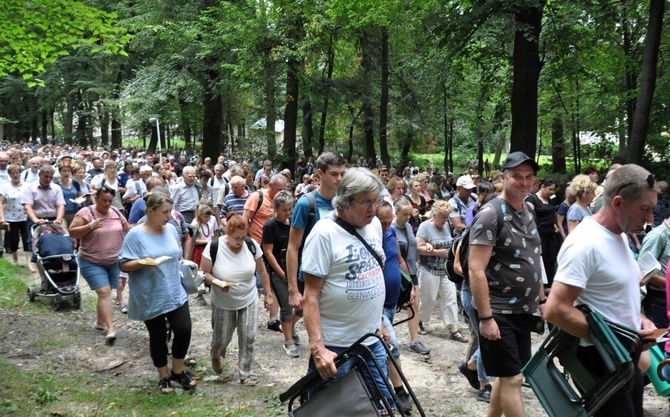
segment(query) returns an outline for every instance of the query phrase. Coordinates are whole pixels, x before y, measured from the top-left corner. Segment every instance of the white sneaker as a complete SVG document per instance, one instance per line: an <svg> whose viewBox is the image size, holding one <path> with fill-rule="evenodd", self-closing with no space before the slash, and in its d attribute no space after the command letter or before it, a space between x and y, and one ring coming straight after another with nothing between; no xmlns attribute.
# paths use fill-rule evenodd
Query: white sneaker
<svg viewBox="0 0 670 417"><path fill-rule="evenodd" d="M294 341L290 339L290 341L284 343L283 348L286 354L291 357L295 358L299 357L299 353Z"/></svg>

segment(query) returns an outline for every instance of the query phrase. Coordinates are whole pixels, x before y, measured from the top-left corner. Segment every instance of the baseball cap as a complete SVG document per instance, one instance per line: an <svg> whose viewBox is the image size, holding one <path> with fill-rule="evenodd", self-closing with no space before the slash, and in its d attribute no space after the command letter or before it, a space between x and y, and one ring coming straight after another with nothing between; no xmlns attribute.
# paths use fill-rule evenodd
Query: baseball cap
<svg viewBox="0 0 670 417"><path fill-rule="evenodd" d="M460 177L459 177L456 183L457 188L458 187L462 187L467 189L471 189L476 188L476 186L473 182L471 177L469 175L465 175Z"/></svg>
<svg viewBox="0 0 670 417"><path fill-rule="evenodd" d="M510 168L516 167L524 163L528 162L536 173L539 169L539 165L531 158L521 151L517 151L509 154L503 163L501 167L501 172L503 172Z"/></svg>

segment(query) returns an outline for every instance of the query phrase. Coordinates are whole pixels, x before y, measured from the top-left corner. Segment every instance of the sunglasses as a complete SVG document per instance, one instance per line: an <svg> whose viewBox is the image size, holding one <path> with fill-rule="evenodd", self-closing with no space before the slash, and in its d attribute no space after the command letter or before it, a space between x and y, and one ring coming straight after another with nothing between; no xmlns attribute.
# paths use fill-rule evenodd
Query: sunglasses
<svg viewBox="0 0 670 417"><path fill-rule="evenodd" d="M649 187L653 189L655 184L655 177L653 174L649 174L644 181ZM615 194L616 195L620 195L621 191L626 188L640 183L642 181L637 181L639 182L633 182L621 185L617 190Z"/></svg>

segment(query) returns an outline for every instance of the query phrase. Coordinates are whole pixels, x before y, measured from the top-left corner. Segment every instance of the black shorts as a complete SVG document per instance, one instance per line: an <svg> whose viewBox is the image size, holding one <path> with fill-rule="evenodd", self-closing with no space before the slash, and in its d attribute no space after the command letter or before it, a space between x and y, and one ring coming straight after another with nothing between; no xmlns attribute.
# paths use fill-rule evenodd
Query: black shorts
<svg viewBox="0 0 670 417"><path fill-rule="evenodd" d="M495 341L487 339L480 335L479 342L481 354L486 372L489 376L504 377L511 377L520 374L522 369L531 357L531 330L534 323L532 315L528 314L501 314L493 313L494 319L499 327L501 338Z"/></svg>

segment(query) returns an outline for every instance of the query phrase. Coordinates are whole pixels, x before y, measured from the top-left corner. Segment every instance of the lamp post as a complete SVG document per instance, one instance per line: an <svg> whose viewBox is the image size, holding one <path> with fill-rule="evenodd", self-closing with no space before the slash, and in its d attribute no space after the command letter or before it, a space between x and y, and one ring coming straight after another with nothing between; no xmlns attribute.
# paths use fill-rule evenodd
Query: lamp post
<svg viewBox="0 0 670 417"><path fill-rule="evenodd" d="M157 131L157 135L158 141L157 145L159 153L161 152L161 143L160 128L159 121L158 117L149 117L149 122L152 126L156 126Z"/></svg>

